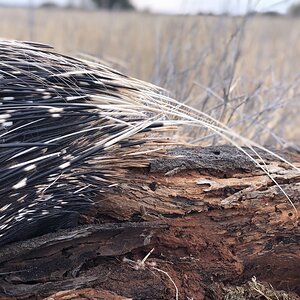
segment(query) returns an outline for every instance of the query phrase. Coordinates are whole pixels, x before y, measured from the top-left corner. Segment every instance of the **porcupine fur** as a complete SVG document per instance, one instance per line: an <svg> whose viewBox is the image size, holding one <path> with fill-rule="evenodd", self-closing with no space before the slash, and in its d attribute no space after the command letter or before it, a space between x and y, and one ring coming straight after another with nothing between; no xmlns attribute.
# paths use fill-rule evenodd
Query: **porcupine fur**
<svg viewBox="0 0 300 300"><path fill-rule="evenodd" d="M93 198L120 181L123 175L121 170L127 166L140 166L146 164L148 155L140 152L151 152L156 143L147 132L155 130L163 126L163 118L148 104L153 100L158 100L160 92L154 86L128 77L108 67L92 62L57 54L49 46L30 42L0 41L0 245L46 233L62 228L76 226L80 212L93 205Z"/></svg>

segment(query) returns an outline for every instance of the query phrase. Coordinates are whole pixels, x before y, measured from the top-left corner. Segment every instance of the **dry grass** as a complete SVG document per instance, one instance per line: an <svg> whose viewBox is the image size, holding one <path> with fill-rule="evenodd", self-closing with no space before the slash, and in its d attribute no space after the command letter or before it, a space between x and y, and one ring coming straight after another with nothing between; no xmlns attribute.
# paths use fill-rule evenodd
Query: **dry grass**
<svg viewBox="0 0 300 300"><path fill-rule="evenodd" d="M299 298L295 295L295 296L290 295L284 291L278 291L273 288L270 284L258 282L254 276L252 279L242 286L228 287L223 289L226 293L224 299L227 300L283 300L295 300Z"/></svg>
<svg viewBox="0 0 300 300"><path fill-rule="evenodd" d="M297 143L300 139L298 86L300 65L299 57L300 43L297 38L300 32L300 20L288 18L255 17L245 21L239 18L153 16L147 14L107 12L91 12L56 10L36 10L32 12L21 9L9 9L1 8L0 13L0 37L23 40L32 40L52 44L59 52L70 53L83 52L111 62L117 68L133 76L155 83L168 89L174 97L210 114L249 138L264 144L288 146L286 141ZM204 130L200 132L193 130L180 132L181 138L190 142L212 143L218 141L213 134L204 139L208 133Z"/></svg>

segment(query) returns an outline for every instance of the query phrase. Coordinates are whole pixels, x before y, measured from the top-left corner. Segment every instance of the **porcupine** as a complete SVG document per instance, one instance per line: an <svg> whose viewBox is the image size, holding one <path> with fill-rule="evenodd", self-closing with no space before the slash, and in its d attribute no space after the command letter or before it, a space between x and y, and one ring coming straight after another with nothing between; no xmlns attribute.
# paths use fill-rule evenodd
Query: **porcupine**
<svg viewBox="0 0 300 300"><path fill-rule="evenodd" d="M100 194L112 185L118 183L122 174L122 167L144 165L147 160L147 153L157 144L146 133L164 126L162 115L154 104L160 97L160 92L154 86L128 77L110 68L94 62L65 56L57 53L49 46L30 42L0 41L0 211L0 245L46 233L62 228L71 227L77 224L79 214L92 205L94 196Z"/></svg>
<svg viewBox="0 0 300 300"><path fill-rule="evenodd" d="M253 153L260 158L253 145L261 148L288 163L285 159L234 133L229 128L200 111L194 109L164 95L162 90L151 84L131 78L97 62L71 57L56 53L50 46L31 42L0 41L0 246L12 242L77 225L79 215L94 204L94 199L123 180L124 174L122 170L127 167L146 166L152 158L160 155L157 149L168 144L163 136L153 136L150 132L160 132L178 124L205 126L236 146L254 162L256 161L237 143L250 147ZM268 175L268 171L258 164Z"/></svg>

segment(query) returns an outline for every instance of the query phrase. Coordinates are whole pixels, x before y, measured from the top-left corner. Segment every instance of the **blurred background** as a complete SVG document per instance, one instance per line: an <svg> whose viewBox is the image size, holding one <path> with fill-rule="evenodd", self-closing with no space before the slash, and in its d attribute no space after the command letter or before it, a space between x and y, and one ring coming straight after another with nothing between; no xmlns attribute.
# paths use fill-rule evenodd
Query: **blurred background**
<svg viewBox="0 0 300 300"><path fill-rule="evenodd" d="M156 84L168 90L172 97L207 113L219 120L243 135L267 146L288 148L300 152L300 104L299 100L300 50L300 2L292 0L288 1L268 0L259 1L235 0L96 0L0 0L0 38L6 39L29 40L51 44L56 50L65 54L91 56L106 62L115 68L127 74ZM178 133L181 140L205 145L218 142L217 138L204 129L199 131L185 129Z"/></svg>

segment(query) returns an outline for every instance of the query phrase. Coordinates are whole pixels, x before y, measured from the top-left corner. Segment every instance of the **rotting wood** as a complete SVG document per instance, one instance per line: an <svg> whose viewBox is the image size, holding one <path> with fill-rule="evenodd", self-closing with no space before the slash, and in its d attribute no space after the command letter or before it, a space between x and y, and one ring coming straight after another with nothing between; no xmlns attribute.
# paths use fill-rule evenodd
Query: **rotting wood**
<svg viewBox="0 0 300 300"><path fill-rule="evenodd" d="M126 298L141 299L174 299L174 286L165 274L154 270L159 268L168 274L177 286L181 299L222 299L224 291L221 285L230 283L238 285L255 276L259 279L273 284L274 288L291 290L299 294L300 280L299 276L300 262L300 235L298 215L286 198L270 178L241 152L228 146L202 148L176 148L169 152L170 157L153 161L148 168L131 168L121 184L97 202L97 208L82 219L86 221L108 222L114 223L107 225L89 225L36 238L0 249L0 290L3 295L30 297L37 294L45 296L60 290L87 287L96 287L114 292ZM273 177L282 187L300 211L300 176L298 171L273 157L260 151ZM142 268L133 266L123 261L124 256L133 261L141 260L153 248L155 249ZM292 162L300 168L300 155L280 153Z"/></svg>

